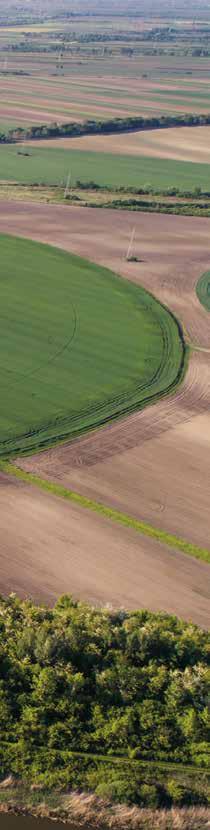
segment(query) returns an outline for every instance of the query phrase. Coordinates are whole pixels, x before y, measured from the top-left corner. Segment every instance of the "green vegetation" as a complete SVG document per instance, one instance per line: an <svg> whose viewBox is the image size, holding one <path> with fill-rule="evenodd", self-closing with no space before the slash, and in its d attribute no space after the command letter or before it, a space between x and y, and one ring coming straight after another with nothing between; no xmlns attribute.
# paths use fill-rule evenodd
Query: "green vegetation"
<svg viewBox="0 0 210 830"><path fill-rule="evenodd" d="M73 502L86 509L96 512L110 520L130 528L144 535L163 543L173 549L177 549L186 554L210 563L210 550L202 548L174 535L132 517L94 500L88 498L66 488L61 485L45 480L34 474L29 473L6 461L0 461L0 468L3 472L11 474L17 478L32 484L47 492Z"/></svg>
<svg viewBox="0 0 210 830"><path fill-rule="evenodd" d="M100 134L112 134L124 132L131 132L137 130L142 131L174 127L191 126L197 127L210 124L210 113L198 114L188 113L183 115L179 113L177 114L143 116L127 116L122 118L116 117L103 120L93 118L82 122L73 121L62 123L38 124L27 127L16 126L5 133L0 128L0 142L16 142L25 139L34 139L85 135Z"/></svg>
<svg viewBox="0 0 210 830"><path fill-rule="evenodd" d="M208 726L208 657L209 635L196 627L162 613L156 615L147 611L134 612L97 610L76 602L67 596L62 597L53 609L34 606L31 601L22 601L12 594L8 599L0 599L1 659L0 664L0 753L2 777L12 773L31 783L39 783L46 787L65 786L90 789L100 795L133 804L157 806L208 804L208 781L209 748L207 740Z"/></svg>
<svg viewBox="0 0 210 830"><path fill-rule="evenodd" d="M143 289L118 277L105 269L59 250L18 238L2 236L0 240L1 248L1 275L0 282L1 316L0 342L1 350L1 369L0 455L5 456L27 452L48 446L55 442L80 433L144 406L174 388L182 376L185 362L185 349L178 323L165 308Z"/></svg>
<svg viewBox="0 0 210 830"><path fill-rule="evenodd" d="M83 207L93 207L119 209L132 211L178 215L210 216L210 193L199 192L199 187L193 192L188 192L180 194L179 190L174 194L175 188L168 188L162 194L153 192L152 189L134 188L115 188L101 187L93 182L85 184L79 182L72 186L67 196L63 187L56 185L28 185L5 182L0 182L0 199L12 199L18 201L28 200L45 203L79 205ZM177 194L177 201L173 198Z"/></svg>
<svg viewBox="0 0 210 830"><path fill-rule="evenodd" d="M196 292L199 299L201 303L207 310L208 311L210 311L210 272L206 272L199 280L196 287Z"/></svg>
<svg viewBox="0 0 210 830"><path fill-rule="evenodd" d="M72 175L72 186L78 179L84 183L89 183L90 179L99 185L132 187L132 186L141 188L149 185L153 189L161 190L175 186L179 188L181 192L199 187L203 190L210 189L210 165L204 164L178 161L138 156L115 155L111 153L104 153L46 147L41 147L38 143L23 150L30 155L25 155L18 153L17 145L5 145L1 146L0 163L0 180L16 181L20 183L31 184L35 183L42 184L66 184L67 175L70 168Z"/></svg>
<svg viewBox="0 0 210 830"><path fill-rule="evenodd" d="M107 208L126 210L137 212L157 213L174 215L193 216L210 216L210 203L206 202L187 202L181 201L175 202L171 200L166 201L162 201L158 198L153 201L133 198L125 199L122 197L123 196L107 200L101 201L94 200L92 192L92 199L89 193L87 199L81 203L85 206ZM71 195L68 200L73 204L78 202L78 197L76 193Z"/></svg>

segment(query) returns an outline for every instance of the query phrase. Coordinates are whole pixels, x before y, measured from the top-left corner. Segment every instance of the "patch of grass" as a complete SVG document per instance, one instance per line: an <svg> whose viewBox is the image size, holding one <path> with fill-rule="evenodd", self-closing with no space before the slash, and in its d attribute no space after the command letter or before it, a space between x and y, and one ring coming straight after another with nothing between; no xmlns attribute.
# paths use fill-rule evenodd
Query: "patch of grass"
<svg viewBox="0 0 210 830"><path fill-rule="evenodd" d="M205 307L207 311L210 311L210 271L208 271L200 278L197 284L196 288L196 292L199 300L201 304Z"/></svg>
<svg viewBox="0 0 210 830"><path fill-rule="evenodd" d="M186 350L178 324L172 315L151 295L142 288L115 275L106 269L54 248L15 237L1 236L0 241L1 260L0 293L1 322L0 331L1 365L0 370L1 396L0 425L0 456L18 455L42 449L96 427L149 404L168 392L172 392L184 374Z"/></svg>
<svg viewBox="0 0 210 830"><path fill-rule="evenodd" d="M72 171L72 186L79 179L84 182L92 180L100 185L133 187L142 187L149 184L153 188L159 189L176 186L183 192L187 190L192 190L197 186L204 190L210 188L210 165L167 159L138 156L115 155L110 153L91 152L78 150L49 147L41 147L38 142L29 148L30 157L18 155L18 145L2 145L0 156L0 180L17 181L24 184L59 184L66 181L68 170Z"/></svg>
<svg viewBox="0 0 210 830"><path fill-rule="evenodd" d="M210 550L202 548L183 539L130 516L96 501L79 494L53 482L45 480L34 474L29 473L7 461L0 461L0 469L7 474L13 475L17 478L27 483L37 486L41 489L54 495L68 500L84 508L99 514L112 521L135 530L141 534L154 539L166 545L171 548L179 550L183 553L204 561L210 563Z"/></svg>

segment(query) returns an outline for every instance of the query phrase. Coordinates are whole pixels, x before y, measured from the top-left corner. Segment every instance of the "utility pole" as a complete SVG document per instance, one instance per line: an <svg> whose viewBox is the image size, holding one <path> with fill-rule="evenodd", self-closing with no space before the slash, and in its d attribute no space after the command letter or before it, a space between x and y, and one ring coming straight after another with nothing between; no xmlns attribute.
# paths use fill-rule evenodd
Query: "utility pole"
<svg viewBox="0 0 210 830"><path fill-rule="evenodd" d="M130 261L132 258L132 252L135 235L135 230L136 232L135 226L132 230L130 239L127 252L126 259L128 261Z"/></svg>
<svg viewBox="0 0 210 830"><path fill-rule="evenodd" d="M69 193L70 186L71 180L71 171L69 171L67 178L65 190L64 195L64 199L66 199L68 197Z"/></svg>

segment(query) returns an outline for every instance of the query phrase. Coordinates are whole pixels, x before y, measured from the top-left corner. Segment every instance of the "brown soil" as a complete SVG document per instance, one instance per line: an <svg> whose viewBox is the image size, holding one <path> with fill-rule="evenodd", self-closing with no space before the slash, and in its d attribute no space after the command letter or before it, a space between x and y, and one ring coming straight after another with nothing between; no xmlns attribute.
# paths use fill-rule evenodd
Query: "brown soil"
<svg viewBox="0 0 210 830"><path fill-rule="evenodd" d="M32 458L20 462L24 468L61 483L205 547L209 546L209 524L210 483L209 462L210 432L210 352L195 351L192 355L184 383L173 397L91 435ZM137 263L127 263L124 258L134 220L129 213L88 209L0 202L1 230L38 239L81 254L106 265L125 276L143 284L176 313L194 342L201 347L210 348L209 317L197 299L194 289L197 279L209 266L209 220L192 217L135 215L136 236L135 251L142 261ZM95 515L90 517L83 510L78 516L78 533L84 533L85 550L78 535L73 544L74 561L70 569L70 584L65 577L65 588L81 595L81 578L86 598L128 605L142 604L142 592L145 605L153 608L156 601L164 608L198 620L200 602L204 603L205 625L209 617L203 594L207 591L208 567L187 557L181 557L196 594L190 602L187 595L180 600L186 584L180 572L180 554L167 551L168 565L161 568L157 557L164 552L160 545L123 529L116 528ZM39 508L33 494L30 509L26 508L26 489L23 504L26 525L19 523L19 508L14 499L7 518L3 536L5 549L5 591L14 587L14 565L11 569L11 550L17 551L17 538L20 552L15 554L20 588L25 586L21 561L31 555L36 576L36 591L29 567L25 587L34 594L42 590L50 596L61 591L65 570L60 542L63 510L67 511L71 529L73 508L56 501L49 510L44 536L38 527ZM87 521L91 523L92 533L97 534L97 543L85 542ZM54 587L48 588L49 558L54 558ZM113 556L114 534L118 534L119 552ZM98 575L98 561L104 555L104 573ZM45 510L44 504L53 504L41 493L40 510ZM134 565L131 537L136 539L136 560ZM145 586L145 562L151 571ZM56 518L56 533L49 515L50 511ZM199 587L194 568L199 573L203 588ZM170 588L166 578L167 573L172 579ZM120 560L124 550L124 566ZM139 575L140 590L136 591ZM110 537L107 545L106 529ZM37 564L40 555L40 571ZM31 525L31 510L34 521Z"/></svg>
<svg viewBox="0 0 210 830"><path fill-rule="evenodd" d="M8 593L15 590L21 597L32 596L35 601L43 601L52 604L59 594L68 593L95 604L134 609L145 606L155 611L162 610L179 615L204 627L208 627L208 613L210 594L207 585L209 566L168 548L160 543L139 535L135 531L121 527L98 515L53 496L46 494L31 486L0 474L1 552L0 593Z"/></svg>
<svg viewBox="0 0 210 830"><path fill-rule="evenodd" d="M147 59L130 62L114 58L112 63L113 75L111 71L110 62L103 61L99 70L99 63L88 60L82 62L84 69L77 69L77 63L65 58L65 74L62 78L55 75L55 62L46 55L44 59L40 55L40 64L36 62L35 56L23 57L20 53L19 62L14 61L14 56L10 56L10 70L16 66L33 74L28 77L1 76L1 115L7 122L9 118L17 124L38 123L53 121L66 121L72 118L79 120L87 115L106 117L136 115L169 112L208 112L208 100L202 98L202 94L206 92L205 84L210 82L202 74L202 79L179 77L179 83L173 73L172 65L167 67L165 81L160 69L158 60L149 60L150 69L156 78L142 78L140 72L144 73L148 63ZM192 89L198 97L192 100L189 96ZM179 100L180 87L185 96ZM161 91L169 94L161 96ZM177 99L173 97L173 93L177 93ZM125 71L121 73L123 66Z"/></svg>
<svg viewBox="0 0 210 830"><path fill-rule="evenodd" d="M210 163L210 126L193 128L187 127L128 133L117 135L109 135L83 136L76 138L70 138L46 140L39 141L39 145L46 146L85 150L85 151L106 152L116 154L124 154L138 156L148 156L160 158L167 158L202 163Z"/></svg>

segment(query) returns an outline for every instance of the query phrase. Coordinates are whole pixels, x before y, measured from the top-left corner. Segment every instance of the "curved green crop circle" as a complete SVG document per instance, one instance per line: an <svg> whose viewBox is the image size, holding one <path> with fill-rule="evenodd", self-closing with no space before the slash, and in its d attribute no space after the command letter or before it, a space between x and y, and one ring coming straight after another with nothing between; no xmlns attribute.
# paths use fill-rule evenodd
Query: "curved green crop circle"
<svg viewBox="0 0 210 830"><path fill-rule="evenodd" d="M199 300L201 304L205 307L207 311L210 311L210 271L202 275L198 282L196 286L196 292Z"/></svg>
<svg viewBox="0 0 210 830"><path fill-rule="evenodd" d="M178 324L169 311L142 288L119 277L104 268L57 249L20 238L0 236L0 372L1 394L0 421L0 455L6 457L12 454L29 453L75 436L142 407L174 388L183 372L185 350Z"/></svg>

